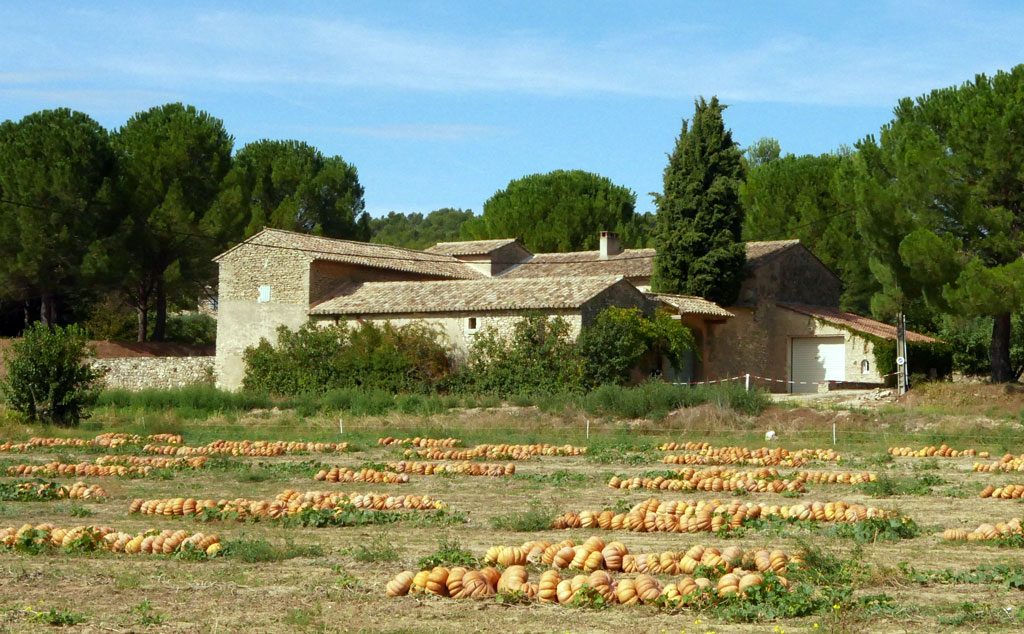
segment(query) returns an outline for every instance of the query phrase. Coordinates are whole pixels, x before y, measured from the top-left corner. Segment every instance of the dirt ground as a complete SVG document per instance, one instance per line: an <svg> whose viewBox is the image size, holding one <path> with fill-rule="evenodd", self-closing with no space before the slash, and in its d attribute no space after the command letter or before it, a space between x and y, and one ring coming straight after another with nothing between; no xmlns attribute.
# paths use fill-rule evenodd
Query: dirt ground
<svg viewBox="0 0 1024 634"><path fill-rule="evenodd" d="M1021 517L1021 502L978 498L985 484L1024 483L1024 474L974 473L972 458L885 458L885 444L922 446L935 438L903 431L906 410L890 421L876 412L786 407L753 419L704 408L677 414L658 424L616 424L619 436L601 436L612 426L594 423L589 456L536 458L517 462L516 478L412 476L405 484L331 484L313 481L314 467L289 472L273 465L313 460L348 467L399 459L402 449L374 447L373 436L395 434L396 420L352 422L358 451L268 458L227 457L218 468L174 472L165 478L81 478L103 486L111 496L103 502L0 502L0 527L48 522L59 526L104 525L128 532L169 528L218 532L222 539L263 538L277 546L319 546L312 554L278 561L249 563L232 556L192 562L165 557L51 552L35 554L0 550L0 632L42 631L48 611L75 613L82 621L66 629L85 632L159 631L164 632L310 631L369 632L794 632L1019 631L1024 621L1024 591L1004 583L944 583L916 580L905 570L961 572L998 564L1023 564L1020 550L977 543L959 544L943 541L940 531ZM571 537L580 543L593 534L623 542L633 552L682 551L695 544L799 551L809 545L841 558L856 557L860 571L854 583L854 597L867 597L863 604L798 618L745 623L727 621L714 611L666 611L650 606L591 609L539 604L517 605L422 596L387 599L384 585L401 570L416 570L418 560L437 551L442 540L451 540L481 557L489 547L542 539L554 542ZM831 425L839 421L841 461L807 464L809 470L870 471L902 484L927 479L930 491L876 498L852 485L809 485L799 500L775 494L750 493L739 500L781 505L841 500L889 509L914 519L922 534L907 540L861 544L823 531L751 529L738 538L724 539L713 534L671 534L589 530L515 532L493 528L492 519L539 508L549 512L611 508L655 496L675 500L712 499L715 495L701 492L619 491L606 486L612 474L634 475L669 468L649 445L659 439L708 441L718 445L743 439L757 447L765 429L777 429L780 445L792 449L831 445ZM192 519L128 515L132 498L270 498L285 489L424 494L438 497L468 521L453 525L421 525L411 522L341 528L285 526L272 521L200 523ZM475 412L433 424L457 435L472 436L471 426L517 424L520 431L508 430L508 441L533 441L550 421L533 412ZM99 453L63 447L20 454L0 453L0 466L57 459L93 460ZM1001 452L1008 443L1024 446L1018 424L988 439L974 427L960 438L960 446ZM325 438L328 422L320 421L308 427L308 437ZM185 444L202 444L212 432L186 432ZM256 426L249 437L270 440L276 428ZM633 434L650 441L642 448L624 446ZM585 433L573 419L571 436L587 444ZM287 437L302 437L303 429L290 429ZM380 560L363 561L367 548Z"/></svg>

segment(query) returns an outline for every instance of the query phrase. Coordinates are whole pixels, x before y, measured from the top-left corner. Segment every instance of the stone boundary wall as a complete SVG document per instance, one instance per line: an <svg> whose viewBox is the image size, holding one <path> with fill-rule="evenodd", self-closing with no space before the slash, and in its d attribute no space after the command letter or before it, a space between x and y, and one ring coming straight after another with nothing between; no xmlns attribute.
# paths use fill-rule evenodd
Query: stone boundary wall
<svg viewBox="0 0 1024 634"><path fill-rule="evenodd" d="M181 387L198 384L213 384L215 356L189 356L187 357L134 357L94 359L90 365L105 372L104 383L108 389L124 389L134 391L153 388L161 389Z"/></svg>
<svg viewBox="0 0 1024 634"><path fill-rule="evenodd" d="M214 346L207 346L179 344L167 342L141 342L90 341L89 345L95 355L91 363L92 367L106 370L106 387L113 389L125 389L135 391L151 388L173 388L202 383L212 384L214 377ZM6 368L2 358L14 340L0 337L0 378L6 377Z"/></svg>

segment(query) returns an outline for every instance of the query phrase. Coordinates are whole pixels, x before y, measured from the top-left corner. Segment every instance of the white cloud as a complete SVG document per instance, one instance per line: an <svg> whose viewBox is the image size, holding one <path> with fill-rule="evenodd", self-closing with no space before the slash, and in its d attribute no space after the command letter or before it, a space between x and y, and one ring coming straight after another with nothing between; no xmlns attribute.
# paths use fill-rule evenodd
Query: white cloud
<svg viewBox="0 0 1024 634"><path fill-rule="evenodd" d="M225 91L260 88L266 91L308 86L324 89L366 89L447 93L512 93L551 96L623 95L686 100L696 94L716 94L729 101L889 106L899 96L916 94L974 74L977 61L957 53L967 49L983 51L984 30L964 31L965 39L953 47L941 38L900 40L903 34L858 34L846 38L839 24L836 32L757 32L753 38L726 32L729 26L667 22L651 32L615 31L581 41L520 31L473 34L387 28L343 18L266 15L228 11L161 14L143 10L120 12L118 31L109 32L110 17L95 10L75 13L83 32L103 41L102 46L82 47L76 42L54 42L44 61L53 69L34 75L31 69L10 68L0 75L0 85L55 82L54 73L94 77L119 85L129 82L171 91L196 84Z"/></svg>

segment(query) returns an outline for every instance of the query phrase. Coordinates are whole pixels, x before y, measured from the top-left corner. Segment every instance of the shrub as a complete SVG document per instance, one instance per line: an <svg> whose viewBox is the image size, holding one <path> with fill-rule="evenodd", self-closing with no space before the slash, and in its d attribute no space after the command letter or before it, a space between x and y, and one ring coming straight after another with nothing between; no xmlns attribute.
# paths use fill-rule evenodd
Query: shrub
<svg viewBox="0 0 1024 634"><path fill-rule="evenodd" d="M511 335L505 336L493 329L486 329L477 335L471 348L469 366L463 370L459 387L472 392L491 394L504 398L522 394L539 395L578 392L582 386L581 365L568 322L562 318L534 314L515 321Z"/></svg>
<svg viewBox="0 0 1024 634"><path fill-rule="evenodd" d="M933 343L915 342L907 342L910 367L912 372L927 377L934 373L936 378L944 378L950 375L953 368L953 351L949 344L942 342ZM874 343L874 353L878 372L884 376L896 372L896 342L872 337L866 337Z"/></svg>
<svg viewBox="0 0 1024 634"><path fill-rule="evenodd" d="M694 350L695 344L693 333L679 321L660 311L651 316L646 316L637 308L609 307L599 313L593 324L583 329L578 340L579 353L583 361L583 372L587 384L591 386L606 384L623 384L628 382L632 371L644 357L653 354L659 357L665 355L677 370L682 367L688 353Z"/></svg>
<svg viewBox="0 0 1024 634"><path fill-rule="evenodd" d="M0 384L2 391L10 406L28 420L70 426L77 425L84 416L84 410L94 404L98 395L97 381L102 375L84 362L91 356L84 330L77 326L49 328L38 322L24 331L22 338L12 344L5 358L8 375Z"/></svg>
<svg viewBox="0 0 1024 634"><path fill-rule="evenodd" d="M360 388L360 392L367 390L378 390L388 393L429 391L448 375L451 365L441 332L419 323L398 327L389 324L363 323L353 327L346 324L324 327L308 323L295 332L284 327L278 328L278 342L275 347L265 340L245 351L246 374L242 383L247 390L278 395L294 395L308 393L323 393L333 389Z"/></svg>
<svg viewBox="0 0 1024 634"><path fill-rule="evenodd" d="M210 315L199 313L185 313L167 317L165 340L180 343L194 345L214 345L216 337L216 320Z"/></svg>

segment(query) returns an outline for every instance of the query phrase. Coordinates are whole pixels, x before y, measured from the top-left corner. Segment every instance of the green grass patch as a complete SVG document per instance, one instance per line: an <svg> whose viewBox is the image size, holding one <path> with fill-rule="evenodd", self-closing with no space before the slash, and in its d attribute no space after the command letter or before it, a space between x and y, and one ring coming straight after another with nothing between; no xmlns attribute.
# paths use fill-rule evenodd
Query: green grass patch
<svg viewBox="0 0 1024 634"><path fill-rule="evenodd" d="M380 533L372 538L369 542L358 544L350 550L352 556L356 561L369 563L380 562L390 562L397 561L400 557L400 550L398 546L391 541L386 533Z"/></svg>
<svg viewBox="0 0 1024 634"><path fill-rule="evenodd" d="M492 517L490 521L492 527L498 530L506 530L518 532L532 532L549 530L554 519L557 515L557 511L549 507L533 502L528 509L521 511L512 511L506 514Z"/></svg>
<svg viewBox="0 0 1024 634"><path fill-rule="evenodd" d="M318 545L297 545L289 540L282 546L272 544L263 538L240 538L223 542L222 556L240 560L246 563L277 562L295 558L323 557L323 548Z"/></svg>
<svg viewBox="0 0 1024 634"><path fill-rule="evenodd" d="M476 568L479 564L479 560L468 550L462 547L459 541L452 539L444 539L439 542L437 551L420 559L417 564L421 570L430 569L439 566L463 566L469 568Z"/></svg>

